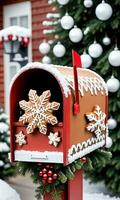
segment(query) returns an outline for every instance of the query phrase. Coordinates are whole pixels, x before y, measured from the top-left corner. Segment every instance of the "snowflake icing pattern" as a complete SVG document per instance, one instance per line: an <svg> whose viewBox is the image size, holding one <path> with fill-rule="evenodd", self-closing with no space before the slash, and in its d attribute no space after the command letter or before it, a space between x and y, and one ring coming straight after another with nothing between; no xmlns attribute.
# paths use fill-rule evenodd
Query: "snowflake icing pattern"
<svg viewBox="0 0 120 200"><path fill-rule="evenodd" d="M59 109L60 103L54 102L49 102L50 96L51 98L51 94L50 90L45 91L41 94L43 95L38 96L36 90L32 90L32 88L29 92L28 97L29 95L29 100L28 102L24 100L23 100L19 102L20 108L22 108L25 112L19 119L19 121L22 121L24 125L25 124L28 123L27 129L26 130L28 134L33 132L35 128L39 128L40 133L45 134L47 133L47 123L49 123L53 125L57 124L58 122L56 117L52 115L52 112Z"/></svg>
<svg viewBox="0 0 120 200"><path fill-rule="evenodd" d="M52 133L51 131L49 137L48 135L49 141L50 146L51 145L55 145L53 146L57 147L59 142L60 142L61 138L59 137L59 133L58 132Z"/></svg>
<svg viewBox="0 0 120 200"><path fill-rule="evenodd" d="M26 137L21 130L19 133L15 135L16 138L15 142L19 144L21 146L24 144L26 144L26 140L25 137Z"/></svg>
<svg viewBox="0 0 120 200"><path fill-rule="evenodd" d="M97 105L96 107L95 105L95 108L93 112L89 113L86 114L87 119L90 121L90 122L87 127L86 127L88 131L93 132L95 133L96 137L100 137L98 136L101 135L104 130L105 132L106 128L105 122L106 114L102 112L101 108Z"/></svg>

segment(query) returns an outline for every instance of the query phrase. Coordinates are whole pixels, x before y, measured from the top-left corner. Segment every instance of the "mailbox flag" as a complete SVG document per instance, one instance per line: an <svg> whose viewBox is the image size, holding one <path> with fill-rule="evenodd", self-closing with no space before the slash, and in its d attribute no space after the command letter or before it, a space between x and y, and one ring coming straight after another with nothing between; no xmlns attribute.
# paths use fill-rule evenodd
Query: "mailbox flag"
<svg viewBox="0 0 120 200"><path fill-rule="evenodd" d="M74 80L75 94L75 98L74 109L74 113L75 115L79 113L80 112L79 97L78 82L77 68L82 68L81 57L80 56L76 51L72 50L72 60L73 64L74 76Z"/></svg>

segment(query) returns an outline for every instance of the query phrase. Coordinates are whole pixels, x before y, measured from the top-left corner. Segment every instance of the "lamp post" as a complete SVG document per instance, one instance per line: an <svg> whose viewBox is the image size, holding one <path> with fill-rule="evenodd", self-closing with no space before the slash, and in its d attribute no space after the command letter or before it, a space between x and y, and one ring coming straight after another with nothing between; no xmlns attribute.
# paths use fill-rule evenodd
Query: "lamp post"
<svg viewBox="0 0 120 200"><path fill-rule="evenodd" d="M4 53L10 55L10 61L15 62L20 62L18 63L22 66L21 67L28 63L27 52L28 46L30 39L30 33L29 29L23 27L17 26L10 26L0 31L0 42L3 43L4 49ZM18 54L20 56L15 56Z"/></svg>

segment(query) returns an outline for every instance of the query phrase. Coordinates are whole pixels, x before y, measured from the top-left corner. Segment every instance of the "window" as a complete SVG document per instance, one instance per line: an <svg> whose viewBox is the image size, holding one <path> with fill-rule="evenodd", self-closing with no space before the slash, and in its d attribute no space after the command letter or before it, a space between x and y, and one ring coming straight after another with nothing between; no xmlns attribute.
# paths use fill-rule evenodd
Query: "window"
<svg viewBox="0 0 120 200"><path fill-rule="evenodd" d="M17 17L11 17L10 20L10 25L13 25L11 26L16 25L18 24L17 19L18 21Z"/></svg>
<svg viewBox="0 0 120 200"><path fill-rule="evenodd" d="M31 29L31 6L30 2L24 2L20 3L17 3L6 6L4 6L4 27L6 27L16 25ZM13 77L19 70L21 66L20 65L18 62L11 62L10 60L10 56L8 55L4 55L4 77L5 95L5 110L9 115L9 100L8 95L9 87L11 80ZM28 59L29 63L31 61L32 53L32 48L30 43L27 54Z"/></svg>

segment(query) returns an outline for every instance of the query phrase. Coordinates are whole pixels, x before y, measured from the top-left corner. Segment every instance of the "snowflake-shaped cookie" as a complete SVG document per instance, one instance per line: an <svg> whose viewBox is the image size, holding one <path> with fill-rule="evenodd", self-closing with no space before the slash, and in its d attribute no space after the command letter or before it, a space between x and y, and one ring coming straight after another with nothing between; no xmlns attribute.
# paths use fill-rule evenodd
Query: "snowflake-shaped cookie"
<svg viewBox="0 0 120 200"><path fill-rule="evenodd" d="M60 103L55 102L51 102L50 104L49 100L51 96L51 94L50 90L45 91L41 94L43 95L38 96L36 90L32 90L32 88L29 92L28 97L29 95L29 100L28 102L24 100L20 101L19 103L20 107L26 112L19 118L19 121L22 121L24 125L25 124L28 123L27 129L26 130L28 134L33 132L35 128L39 128L40 133L45 134L47 133L47 123L49 123L53 125L57 124L58 122L56 117L52 115L52 112L59 109Z"/></svg>
<svg viewBox="0 0 120 200"><path fill-rule="evenodd" d="M59 138L59 133L57 132L53 133L51 131L48 137L49 139L49 144L52 145L54 145L56 148L58 145L58 144L61 140L60 136Z"/></svg>
<svg viewBox="0 0 120 200"><path fill-rule="evenodd" d="M86 127L88 131L93 132L94 132L97 137L99 137L100 134L102 134L102 132L106 130L105 120L106 116L106 114L102 112L101 108L100 108L98 104L94 109L93 112L89 113L86 114L86 116L89 122L90 122L87 127Z"/></svg>
<svg viewBox="0 0 120 200"><path fill-rule="evenodd" d="M26 140L25 137L26 137L21 130L19 133L15 135L16 138L15 142L19 144L21 146L24 144L26 144Z"/></svg>

